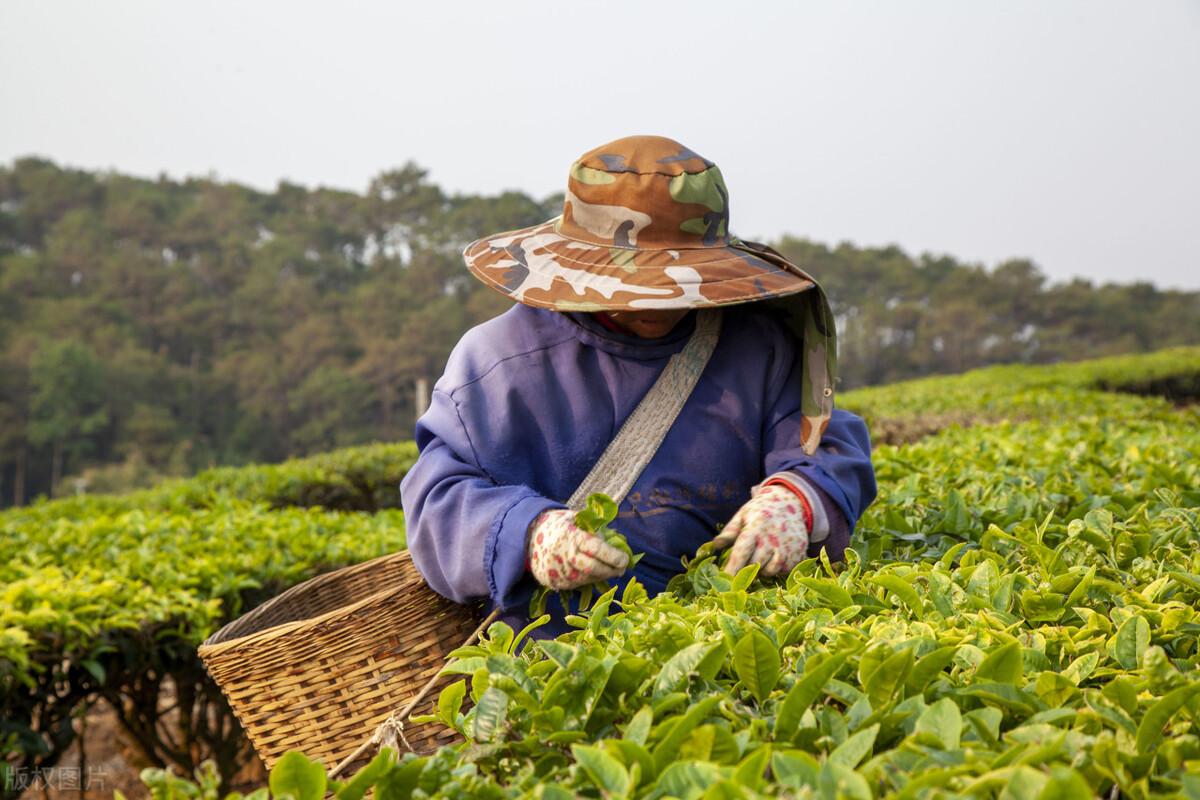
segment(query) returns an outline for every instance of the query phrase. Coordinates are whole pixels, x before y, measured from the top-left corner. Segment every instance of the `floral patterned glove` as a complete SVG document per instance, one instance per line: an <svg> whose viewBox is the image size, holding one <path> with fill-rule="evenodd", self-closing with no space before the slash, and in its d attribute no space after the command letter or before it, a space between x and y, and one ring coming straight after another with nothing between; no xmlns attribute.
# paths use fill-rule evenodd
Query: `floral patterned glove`
<svg viewBox="0 0 1200 800"><path fill-rule="evenodd" d="M806 502L785 484L756 485L749 501L742 506L713 541L718 550L733 545L725 570L729 574L735 574L748 563L761 564L761 575L772 576L787 573L805 557L809 542L809 525L805 511Z"/></svg>
<svg viewBox="0 0 1200 800"><path fill-rule="evenodd" d="M602 538L577 527L574 522L575 512L567 509L554 509L541 513L531 525L528 545L529 567L535 579L542 585L555 590L567 590L621 575L629 566L629 556L605 542Z"/></svg>

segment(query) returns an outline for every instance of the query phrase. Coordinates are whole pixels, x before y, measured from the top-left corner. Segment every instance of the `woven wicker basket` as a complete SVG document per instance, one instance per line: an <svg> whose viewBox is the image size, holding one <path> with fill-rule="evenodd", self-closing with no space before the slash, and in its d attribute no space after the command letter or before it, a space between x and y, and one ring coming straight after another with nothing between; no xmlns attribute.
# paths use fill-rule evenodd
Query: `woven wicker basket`
<svg viewBox="0 0 1200 800"><path fill-rule="evenodd" d="M289 749L298 749L331 767L353 753L392 712L400 709L443 667L445 654L467 640L482 618L479 608L458 605L436 594L423 580L405 551L321 575L293 587L218 630L197 651L268 769ZM408 725L403 731L414 751L427 752L455 739L455 733L438 724ZM441 687L436 688L413 714L429 713Z"/></svg>

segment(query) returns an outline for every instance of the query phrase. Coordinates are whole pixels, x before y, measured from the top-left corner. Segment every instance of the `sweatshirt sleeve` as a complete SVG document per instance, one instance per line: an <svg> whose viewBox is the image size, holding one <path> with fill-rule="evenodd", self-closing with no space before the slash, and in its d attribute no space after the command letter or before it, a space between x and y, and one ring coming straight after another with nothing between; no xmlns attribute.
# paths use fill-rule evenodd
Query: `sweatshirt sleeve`
<svg viewBox="0 0 1200 800"><path fill-rule="evenodd" d="M775 352L783 356L777 378L768 389L768 407L763 438L764 476L781 478L806 495L815 514L809 554L816 555L823 546L833 560L841 558L857 521L876 496L875 472L870 459L871 445L866 425L860 417L841 409L835 409L817 451L812 455L805 454L801 446L801 378L798 351L790 342Z"/></svg>
<svg viewBox="0 0 1200 800"><path fill-rule="evenodd" d="M496 606L507 610L525 604L536 585L525 569L527 530L535 518L545 510L564 507L526 486L498 484L478 462L473 441L455 400L449 393L434 389L429 410L418 421L415 435L420 455L402 481L400 489L406 525L407 544L415 564L434 591L459 603L486 597Z"/></svg>

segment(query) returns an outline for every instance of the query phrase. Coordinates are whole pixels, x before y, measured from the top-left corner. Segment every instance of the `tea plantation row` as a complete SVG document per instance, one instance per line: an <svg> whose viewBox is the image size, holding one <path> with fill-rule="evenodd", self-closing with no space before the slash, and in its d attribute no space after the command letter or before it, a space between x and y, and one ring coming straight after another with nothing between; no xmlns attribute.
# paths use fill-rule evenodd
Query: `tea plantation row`
<svg viewBox="0 0 1200 800"><path fill-rule="evenodd" d="M115 708L149 760L190 770L205 756L217 759L222 775L229 776L250 756L232 714L196 659L196 646L223 623L270 596L317 573L403 549L404 537L397 485L417 455L412 443L357 448L271 466L213 469L187 481L172 481L152 489L120 496L81 497L41 503L0 513L0 662L0 771L24 773L53 765L76 738L72 720L100 700ZM189 706L173 728L157 709L183 702ZM0 774L0 797L15 797L17 781ZM211 731L188 721L218 718Z"/></svg>
<svg viewBox="0 0 1200 800"><path fill-rule="evenodd" d="M1103 415L1060 408L1053 419L950 429L911 445L880 448L875 459L884 493L862 522L858 547L842 567L809 560L782 584L755 582L752 567L730 580L701 557L668 593L649 600L634 588L611 616L610 596L578 621L579 631L519 650L512 631L497 625L482 645L460 651L448 669L466 677L442 693L435 714L467 737L465 744L430 757L381 758L349 783L328 782L321 766L292 753L271 774L274 793L316 798L329 788L352 800L373 784L379 797L898 797L1200 797L1200 424L1200 413L1153 400L1108 395ZM145 778L168 796L188 784L159 772Z"/></svg>
<svg viewBox="0 0 1200 800"><path fill-rule="evenodd" d="M871 423L873 432L877 426L906 421L931 420L947 414L975 423L986 423L1004 420L1049 419L1062 412L1105 415L1121 409L1130 410L1142 407L1121 402L1112 392L1162 398L1167 404L1185 405L1200 402L1200 347L1179 347L1156 352L1045 366L1005 365L976 370L959 375L935 377L863 389L838 396L838 404L864 416Z"/></svg>
<svg viewBox="0 0 1200 800"><path fill-rule="evenodd" d="M953 418L982 425L948 430L907 446L879 448L876 458L882 494L860 525L858 550L846 568L803 564L785 586L725 585L709 564L694 565L679 593L625 604L621 615L593 614L583 632L515 654L502 631L459 664L479 705L464 715L448 695L440 713L473 740L461 751L377 766L343 796L378 778L380 792L402 797L413 785L438 796L549 794L720 796L788 792L826 796L950 791L995 794L1120 787L1129 797L1183 792L1186 772L1200 764L1195 725L1197 564L1200 419L1165 400L1113 394L1103 387L1187 389L1200 373L1200 349L1044 368L1001 368L848 394L841 403L865 414L874 429L892 424L934 428ZM402 547L399 513L354 514L299 507L332 497L341 508L377 509L396 505L394 487L415 453L403 445L348 451L279 467L221 470L135 495L62 501L0 514L0 540L15 557L0 567L0 739L20 755L9 764L51 763L65 738L34 724L72 688L79 705L100 694L113 700L153 650L194 663L194 645L244 605L321 570ZM299 774L310 792L320 770L290 761L273 779L281 791ZM178 792L188 785L161 773L149 779Z"/></svg>

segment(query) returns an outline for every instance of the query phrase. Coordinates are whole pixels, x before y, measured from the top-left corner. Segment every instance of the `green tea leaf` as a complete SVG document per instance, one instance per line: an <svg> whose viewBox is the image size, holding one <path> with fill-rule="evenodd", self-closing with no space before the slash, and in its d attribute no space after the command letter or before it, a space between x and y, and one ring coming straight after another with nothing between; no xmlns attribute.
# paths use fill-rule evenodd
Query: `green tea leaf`
<svg viewBox="0 0 1200 800"><path fill-rule="evenodd" d="M988 683L986 684L975 684L956 690L960 693L978 698L989 705L1024 715L1029 715L1036 712L1039 708L1036 698L1024 691L1011 684Z"/></svg>
<svg viewBox="0 0 1200 800"><path fill-rule="evenodd" d="M546 602L551 590L546 587L540 586L533 592L530 602L529 609L530 616L534 618L539 618L545 615Z"/></svg>
<svg viewBox="0 0 1200 800"><path fill-rule="evenodd" d="M1064 605L1069 608L1073 608L1079 605L1086 599L1095 579L1097 571L1097 567L1093 564L1087 571L1084 576L1074 588L1070 592Z"/></svg>
<svg viewBox="0 0 1200 800"><path fill-rule="evenodd" d="M615 502L605 494L593 493L587 497L584 508L577 512L575 516L575 523L577 527L592 533L598 533L617 517L618 508Z"/></svg>
<svg viewBox="0 0 1200 800"><path fill-rule="evenodd" d="M653 750L652 752L656 765L660 771L666 769L675 758L682 743L693 730L710 714L717 704L720 698L716 696L709 696L692 705L677 721Z"/></svg>
<svg viewBox="0 0 1200 800"><path fill-rule="evenodd" d="M992 682L1013 684L1019 686L1023 677L1023 658L1020 644L1016 641L1010 641L988 653L975 671L975 682Z"/></svg>
<svg viewBox="0 0 1200 800"><path fill-rule="evenodd" d="M793 685L786 695L777 712L773 733L775 741L788 742L793 741L804 713L846 661L848 654L840 653L826 658L818 664L806 666L806 671L803 677Z"/></svg>
<svg viewBox="0 0 1200 800"><path fill-rule="evenodd" d="M1000 734L1000 726L1003 719L1003 713L1000 709L992 707L983 707L968 712L964 717L978 738L991 748L997 746Z"/></svg>
<svg viewBox="0 0 1200 800"><path fill-rule="evenodd" d="M797 789L808 787L816 788L820 771L820 763L808 753L800 750L773 751L771 758L771 769L775 780L790 788Z"/></svg>
<svg viewBox="0 0 1200 800"><path fill-rule="evenodd" d="M1048 780L1038 795L1037 800L1092 800L1094 793L1087 780L1076 770L1063 766L1055 766L1051 770Z"/></svg>
<svg viewBox="0 0 1200 800"><path fill-rule="evenodd" d="M438 703L438 718L444 722L447 726L458 729L458 717L467 689L465 680L459 680L445 687L440 693Z"/></svg>
<svg viewBox="0 0 1200 800"><path fill-rule="evenodd" d="M914 733L919 740L931 740L934 745L946 750L958 750L962 732L963 719L959 708L949 697L941 699L926 709L918 719L915 725Z"/></svg>
<svg viewBox="0 0 1200 800"><path fill-rule="evenodd" d="M287 752L276 762L269 775L269 784L272 794L276 796L288 794L297 800L321 800L325 793L327 780L325 768L321 763L308 759L299 751L293 750Z"/></svg>
<svg viewBox="0 0 1200 800"><path fill-rule="evenodd" d="M882 573L870 578L872 582L882 587L905 603L915 614L923 614L924 607L919 595L910 583L898 576L890 573Z"/></svg>
<svg viewBox="0 0 1200 800"><path fill-rule="evenodd" d="M948 532L960 532L968 530L971 526L972 520L965 501L961 493L956 490L951 490L947 495L945 509L942 516L940 530Z"/></svg>
<svg viewBox="0 0 1200 800"><path fill-rule="evenodd" d="M1097 666L1099 662L1099 653L1091 652L1079 657L1074 660L1064 669L1062 674L1069 680L1077 686L1079 685L1090 676Z"/></svg>
<svg viewBox="0 0 1200 800"><path fill-rule="evenodd" d="M473 710L474 718L472 737L478 742L489 742L497 740L501 735L507 715L510 698L506 693L494 687L488 687Z"/></svg>
<svg viewBox="0 0 1200 800"><path fill-rule="evenodd" d="M745 755L737 766L732 779L737 784L755 792L760 791L764 780L766 771L772 755L772 747L768 744L764 744L755 748Z"/></svg>
<svg viewBox="0 0 1200 800"><path fill-rule="evenodd" d="M1113 702L1123 709L1128 715L1135 715L1138 711L1138 689L1129 678L1122 677L1115 677L1102 690L1101 695Z"/></svg>
<svg viewBox="0 0 1200 800"><path fill-rule="evenodd" d="M679 651L664 664L656 679L653 694L656 699L675 691L683 685L691 675L695 674L710 680L719 668L724 655L724 647L723 642L710 643L698 642Z"/></svg>
<svg viewBox="0 0 1200 800"><path fill-rule="evenodd" d="M567 665L559 669L548 679L542 692L542 706L549 708L561 708L565 715L564 724L568 730L578 730L586 727L608 683L610 677L618 661L615 657L596 658L584 652L576 652Z"/></svg>
<svg viewBox="0 0 1200 800"><path fill-rule="evenodd" d="M629 774L631 789L646 781L653 780L657 775L657 769L652 756L645 746L629 739L605 739L602 744L605 751L618 760L626 769Z"/></svg>
<svg viewBox="0 0 1200 800"><path fill-rule="evenodd" d="M733 652L733 663L738 678L750 691L758 702L762 703L774 688L779 678L781 662L779 652L774 643L762 632L755 629L737 643Z"/></svg>
<svg viewBox="0 0 1200 800"><path fill-rule="evenodd" d="M646 743L653 721L653 709L649 706L643 706L631 719L624 732L624 738L642 745Z"/></svg>
<svg viewBox="0 0 1200 800"><path fill-rule="evenodd" d="M966 588L968 593L985 600L990 604L992 598L996 590L999 577L997 568L995 563L989 559L985 559L973 569Z"/></svg>
<svg viewBox="0 0 1200 800"><path fill-rule="evenodd" d="M723 775L719 767L705 762L674 762L661 772L655 787L657 795L690 800L701 797L709 787L722 779Z"/></svg>
<svg viewBox="0 0 1200 800"><path fill-rule="evenodd" d="M910 649L904 649L891 655L882 661L863 681L863 687L869 699L872 709L879 710L884 708L904 683L912 666L914 652Z"/></svg>
<svg viewBox="0 0 1200 800"><path fill-rule="evenodd" d="M843 588L834 581L827 579L801 577L796 579L796 582L813 592L826 601L835 609L842 609L855 604L852 596Z"/></svg>
<svg viewBox="0 0 1200 800"><path fill-rule="evenodd" d="M510 647L510 652L515 653L519 651L521 644L530 633L540 627L546 624L550 621L550 616L543 613L531 614L532 620L521 629L514 639Z"/></svg>
<svg viewBox="0 0 1200 800"><path fill-rule="evenodd" d="M361 769L341 788L336 793L337 800L361 800L369 789L373 787L382 775L393 767L394 751L386 749L374 757L366 766Z"/></svg>
<svg viewBox="0 0 1200 800"><path fill-rule="evenodd" d="M623 796L631 789L631 783L629 773L618 761L598 747L586 745L572 745L571 750L576 760L583 768L593 783L607 794Z"/></svg>
<svg viewBox="0 0 1200 800"><path fill-rule="evenodd" d="M1194 697L1200 694L1200 682L1173 690L1155 702L1146 713L1137 729L1136 740L1137 751L1141 754L1151 753L1162 741L1164 729L1172 717Z"/></svg>
<svg viewBox="0 0 1200 800"><path fill-rule="evenodd" d="M1062 594L1051 592L1038 592L1027 590L1020 593L1020 604L1022 613L1029 622L1051 622L1056 621L1062 617L1066 609L1065 599Z"/></svg>
<svg viewBox="0 0 1200 800"><path fill-rule="evenodd" d="M853 769L872 751L880 726L876 724L854 734L831 752L829 756L829 762Z"/></svg>
<svg viewBox="0 0 1200 800"><path fill-rule="evenodd" d="M1136 615L1129 618L1119 626L1115 637L1114 652L1117 662L1126 669L1132 670L1138 667L1140 654L1145 652L1149 646L1150 640L1150 631L1148 622L1140 615Z"/></svg>
<svg viewBox="0 0 1200 800"><path fill-rule="evenodd" d="M734 577L731 584L731 591L738 592L744 591L752 584L762 565L752 562L741 568Z"/></svg>
<svg viewBox="0 0 1200 800"><path fill-rule="evenodd" d="M376 800L408 800L416 788L422 772L428 761L423 758L413 760L402 763L382 772L374 787Z"/></svg>
<svg viewBox="0 0 1200 800"><path fill-rule="evenodd" d="M523 661L508 655L494 655L487 658L487 667L491 681L496 682L496 677L502 677L510 681L503 688L512 688L534 698L539 692L539 688L525 670Z"/></svg>
<svg viewBox="0 0 1200 800"><path fill-rule="evenodd" d="M951 664L958 650L958 646L945 646L937 649L918 659L909 674L905 682L907 689L911 692L923 692L936 676Z"/></svg>
<svg viewBox="0 0 1200 800"><path fill-rule="evenodd" d="M692 731L681 744L677 756L679 760L702 760L722 764L733 764L738 760L740 753L736 740L726 727L712 724L703 724Z"/></svg>

